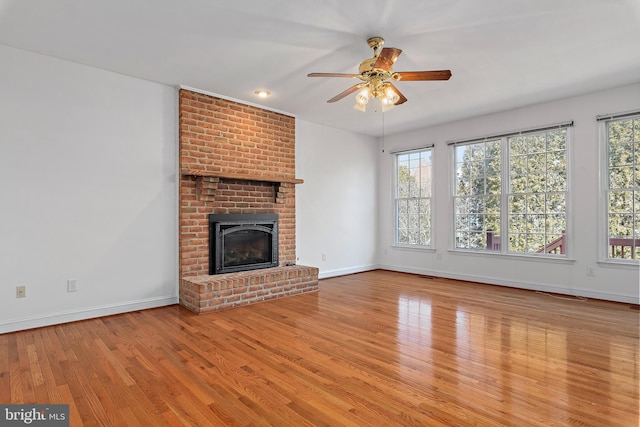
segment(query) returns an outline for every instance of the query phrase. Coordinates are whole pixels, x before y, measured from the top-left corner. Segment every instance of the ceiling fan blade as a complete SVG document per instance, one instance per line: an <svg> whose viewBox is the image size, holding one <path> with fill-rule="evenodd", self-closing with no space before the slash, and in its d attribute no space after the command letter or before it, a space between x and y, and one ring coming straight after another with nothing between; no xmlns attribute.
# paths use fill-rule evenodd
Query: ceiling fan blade
<svg viewBox="0 0 640 427"><path fill-rule="evenodd" d="M332 103L340 100L352 93L358 90L361 86L361 84L357 84L349 88L332 98L327 101L328 103Z"/></svg>
<svg viewBox="0 0 640 427"><path fill-rule="evenodd" d="M404 103L408 100L407 99L393 84L389 83L389 87L399 96L399 100L393 105L399 105Z"/></svg>
<svg viewBox="0 0 640 427"><path fill-rule="evenodd" d="M402 49L392 48L383 48L376 61L373 68L378 68L382 69L386 71L390 71L398 56L402 53Z"/></svg>
<svg viewBox="0 0 640 427"><path fill-rule="evenodd" d="M333 73L312 73L308 74L308 77L349 77L356 78L360 76L357 74L353 74Z"/></svg>
<svg viewBox="0 0 640 427"><path fill-rule="evenodd" d="M448 80L451 76L451 70L435 70L433 71L416 71L400 72L394 73L400 77L395 80L408 81L418 81L441 80Z"/></svg>

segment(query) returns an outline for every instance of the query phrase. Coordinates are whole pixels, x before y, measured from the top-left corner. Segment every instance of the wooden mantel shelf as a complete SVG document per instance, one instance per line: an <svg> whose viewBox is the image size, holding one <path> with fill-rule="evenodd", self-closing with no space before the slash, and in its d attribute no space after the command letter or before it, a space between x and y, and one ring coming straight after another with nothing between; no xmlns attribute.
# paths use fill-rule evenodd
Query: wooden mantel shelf
<svg viewBox="0 0 640 427"><path fill-rule="evenodd" d="M245 174L229 172L213 172L191 169L181 171L183 175L187 176L206 177L214 177L230 179L236 179L253 181L286 183L301 184L305 181L301 179L293 178L289 178L281 176L269 175L261 175Z"/></svg>

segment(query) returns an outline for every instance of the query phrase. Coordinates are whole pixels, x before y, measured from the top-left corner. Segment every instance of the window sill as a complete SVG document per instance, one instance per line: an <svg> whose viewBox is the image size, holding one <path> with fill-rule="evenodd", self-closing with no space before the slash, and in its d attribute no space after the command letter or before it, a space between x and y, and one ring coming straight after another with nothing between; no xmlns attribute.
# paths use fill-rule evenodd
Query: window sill
<svg viewBox="0 0 640 427"><path fill-rule="evenodd" d="M573 264L577 260L564 257L557 257L546 255L513 254L508 254L495 251L473 250L455 249L451 249L447 251L453 255L472 256L482 256L515 260L539 262L548 262L562 264Z"/></svg>
<svg viewBox="0 0 640 427"><path fill-rule="evenodd" d="M432 253L436 252L436 249L430 246L417 246L401 245L393 244L395 245L391 245L391 248L395 250L405 250L409 251L428 252L432 252Z"/></svg>
<svg viewBox="0 0 640 427"><path fill-rule="evenodd" d="M617 260L609 259L607 260L603 260L596 262L600 267L607 268L637 270L640 268L640 261L632 260Z"/></svg>

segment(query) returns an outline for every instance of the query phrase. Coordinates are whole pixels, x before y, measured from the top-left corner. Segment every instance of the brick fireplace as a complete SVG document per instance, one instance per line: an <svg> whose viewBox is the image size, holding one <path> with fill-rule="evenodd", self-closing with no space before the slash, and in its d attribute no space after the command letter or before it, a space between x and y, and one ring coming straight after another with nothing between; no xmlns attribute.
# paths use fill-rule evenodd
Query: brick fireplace
<svg viewBox="0 0 640 427"><path fill-rule="evenodd" d="M318 290L318 268L296 265L295 228L295 186L303 181L295 177L295 117L184 89L179 90L179 159L180 164L179 191L179 244L180 304L197 313L217 311L268 300ZM278 253L280 262L277 267L221 274L209 275L209 214L277 214L279 225Z"/></svg>

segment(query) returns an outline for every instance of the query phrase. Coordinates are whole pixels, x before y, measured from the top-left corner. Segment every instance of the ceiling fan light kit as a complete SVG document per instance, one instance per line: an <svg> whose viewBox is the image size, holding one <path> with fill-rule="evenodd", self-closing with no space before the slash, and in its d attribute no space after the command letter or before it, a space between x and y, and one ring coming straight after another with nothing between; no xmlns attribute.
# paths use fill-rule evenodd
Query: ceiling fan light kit
<svg viewBox="0 0 640 427"><path fill-rule="evenodd" d="M367 40L368 46L374 50L374 56L361 62L359 68L359 74L325 73L310 73L307 77L344 77L357 78L364 81L349 88L327 101L330 103L338 101L357 91L355 109L365 112L368 102L372 99L380 99L382 111L387 111L397 105L402 104L408 100L391 81L423 81L448 80L451 76L451 70L394 72L392 67L403 50L395 48L382 48L384 41L381 37L372 37Z"/></svg>

